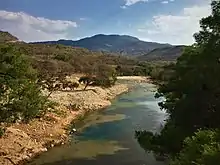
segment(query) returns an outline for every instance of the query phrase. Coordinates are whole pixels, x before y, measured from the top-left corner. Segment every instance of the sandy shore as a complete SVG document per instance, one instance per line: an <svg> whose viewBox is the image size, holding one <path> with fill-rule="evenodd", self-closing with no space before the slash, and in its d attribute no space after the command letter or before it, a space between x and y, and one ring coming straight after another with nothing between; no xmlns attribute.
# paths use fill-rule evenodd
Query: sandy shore
<svg viewBox="0 0 220 165"><path fill-rule="evenodd" d="M74 91L56 91L51 95L51 99L59 104L55 109L53 109L42 118L33 120L28 124L17 123L7 127L7 130L3 137L4 138L0 138L0 164L5 165L22 164L24 160L28 160L41 153L46 151L53 146L65 143L68 138L68 134L67 127L73 120L77 120L81 116L88 112L99 110L111 105L111 100L116 97L116 96L128 91L128 85L124 84L118 84L112 87L104 89L99 87L90 87L85 91L82 90L83 86L78 89ZM130 77L119 77L118 80L131 80L135 81L146 82L150 80L144 77L128 76Z"/></svg>
<svg viewBox="0 0 220 165"><path fill-rule="evenodd" d="M120 80L131 80L144 81L148 82L150 79L149 77L139 76L118 76L117 79Z"/></svg>
<svg viewBox="0 0 220 165"><path fill-rule="evenodd" d="M123 81L123 83L130 82L141 83L148 82L152 82L150 78L151 77L137 76L121 76L117 77L118 81Z"/></svg>

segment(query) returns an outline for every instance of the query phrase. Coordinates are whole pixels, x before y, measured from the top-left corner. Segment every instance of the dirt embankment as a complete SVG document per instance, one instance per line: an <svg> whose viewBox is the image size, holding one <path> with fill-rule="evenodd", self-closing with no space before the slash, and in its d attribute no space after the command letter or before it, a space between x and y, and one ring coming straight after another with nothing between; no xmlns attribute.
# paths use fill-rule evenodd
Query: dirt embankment
<svg viewBox="0 0 220 165"><path fill-rule="evenodd" d="M97 87L90 87L85 91L82 90L83 88L82 84L77 90L73 91L56 91L51 95L51 99L59 104L57 107L40 119L36 119L32 121L28 124L17 123L9 126L6 132L2 138L0 138L0 164L5 165L22 164L22 160L27 160L40 153L45 151L49 148L55 146L53 145L64 143L68 137L66 128L72 121L80 116L84 115L88 111L93 111L107 107L111 104L110 100L122 93L128 91L128 86L123 84L118 84L110 88L104 89Z"/></svg>

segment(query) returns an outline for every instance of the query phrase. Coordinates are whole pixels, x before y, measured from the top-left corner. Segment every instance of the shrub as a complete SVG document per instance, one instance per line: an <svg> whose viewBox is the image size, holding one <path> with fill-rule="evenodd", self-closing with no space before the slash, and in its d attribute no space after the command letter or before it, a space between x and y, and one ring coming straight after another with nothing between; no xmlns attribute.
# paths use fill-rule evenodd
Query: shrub
<svg viewBox="0 0 220 165"><path fill-rule="evenodd" d="M12 47L4 47L4 46L0 48L0 85L1 83L0 90L0 123L5 121L10 122L15 122L17 119L25 121L28 121L33 118L42 114L46 110L50 103L45 96L41 93L41 89L37 83L37 72L31 66L28 60L22 55L18 52Z"/></svg>
<svg viewBox="0 0 220 165"><path fill-rule="evenodd" d="M219 145L220 141L219 136L220 138L219 130L201 130L197 132L196 132L194 136L190 137L187 137L184 141L184 146L182 150L178 156L174 159L172 160L171 165L186 165L190 164L201 165L215 165L219 163L220 161L220 147Z"/></svg>
<svg viewBox="0 0 220 165"><path fill-rule="evenodd" d="M3 136L6 130L5 128L0 127L0 138Z"/></svg>
<svg viewBox="0 0 220 165"><path fill-rule="evenodd" d="M71 56L66 54L59 54L55 56L54 59L62 61L67 62L71 59Z"/></svg>

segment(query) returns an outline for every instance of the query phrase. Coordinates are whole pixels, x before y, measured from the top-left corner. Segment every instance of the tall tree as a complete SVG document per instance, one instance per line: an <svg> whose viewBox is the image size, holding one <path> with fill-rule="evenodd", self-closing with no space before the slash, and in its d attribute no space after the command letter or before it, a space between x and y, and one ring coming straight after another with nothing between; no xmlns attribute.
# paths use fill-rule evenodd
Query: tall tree
<svg viewBox="0 0 220 165"><path fill-rule="evenodd" d="M211 2L212 11L211 15L201 20L200 23L201 31L194 35L196 43L190 47L186 49L182 56L178 59L176 64L174 67L174 73L166 83L159 87L157 96L162 96L166 98L166 102L160 103L161 108L166 109L170 116L165 127L159 135L155 135L138 131L136 134L139 141L146 150L153 150L161 154L168 154L177 155L183 147L183 142L186 137L191 136L199 129L205 129L220 128L220 76L220 22L220 0L216 0Z"/></svg>

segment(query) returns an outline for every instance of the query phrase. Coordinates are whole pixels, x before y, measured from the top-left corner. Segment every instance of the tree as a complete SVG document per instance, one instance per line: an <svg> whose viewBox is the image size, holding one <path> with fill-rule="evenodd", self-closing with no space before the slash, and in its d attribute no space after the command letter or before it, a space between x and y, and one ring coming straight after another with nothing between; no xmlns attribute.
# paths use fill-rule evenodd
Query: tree
<svg viewBox="0 0 220 165"><path fill-rule="evenodd" d="M220 113L220 68L220 1L216 0L211 2L212 10L212 14L200 21L201 31L195 34L196 43L185 50L181 57L178 58L177 62L173 67L173 72L169 79L159 87L157 96L162 96L166 98L164 102L160 104L161 108L166 110L170 115L166 125L158 136L146 133L138 134L137 138L143 143L145 142L140 139L147 139L151 141L142 146L147 150L152 150L157 153L161 153L171 155L175 158L182 149L184 154L190 154L189 150L184 151L185 147L184 142L185 138L193 136L198 129L218 129L220 125L219 119ZM177 165L189 165L186 163L178 162ZM197 164L206 164L204 162ZM207 145L205 141L203 145Z"/></svg>
<svg viewBox="0 0 220 165"><path fill-rule="evenodd" d="M114 85L117 80L117 79L116 75L114 75L110 77L106 76L108 75L103 76L97 75L99 76L84 76L79 79L79 83L82 83L82 81L85 85L84 90L86 90L86 88L90 85L94 86L109 87L113 85Z"/></svg>
<svg viewBox="0 0 220 165"><path fill-rule="evenodd" d="M90 85L96 86L109 87L115 84L115 83L117 79L117 74L115 69L113 69L113 67L106 65L100 64L98 64L92 67L90 74L87 75L80 78L79 83L82 83L82 81L85 85L84 91Z"/></svg>
<svg viewBox="0 0 220 165"><path fill-rule="evenodd" d="M84 90L87 90L85 89L95 81L95 77L88 76L84 76L79 79L79 83L84 83L85 85Z"/></svg>
<svg viewBox="0 0 220 165"><path fill-rule="evenodd" d="M172 160L170 164L173 165L188 165L192 164L199 165L215 165L219 163L220 161L220 134L219 130L205 130L201 131L201 130L197 132L191 137L189 137L184 140L184 145L183 149L174 160Z"/></svg>
<svg viewBox="0 0 220 165"><path fill-rule="evenodd" d="M36 83L37 81L37 72L31 66L28 60L24 56L17 52L15 48L2 45L4 46L0 46L0 85L1 83L0 90L0 123L5 121L9 122L13 122L19 119L26 121L28 121L34 117L42 114L46 110L50 103L47 99L47 97L43 96L40 86Z"/></svg>

